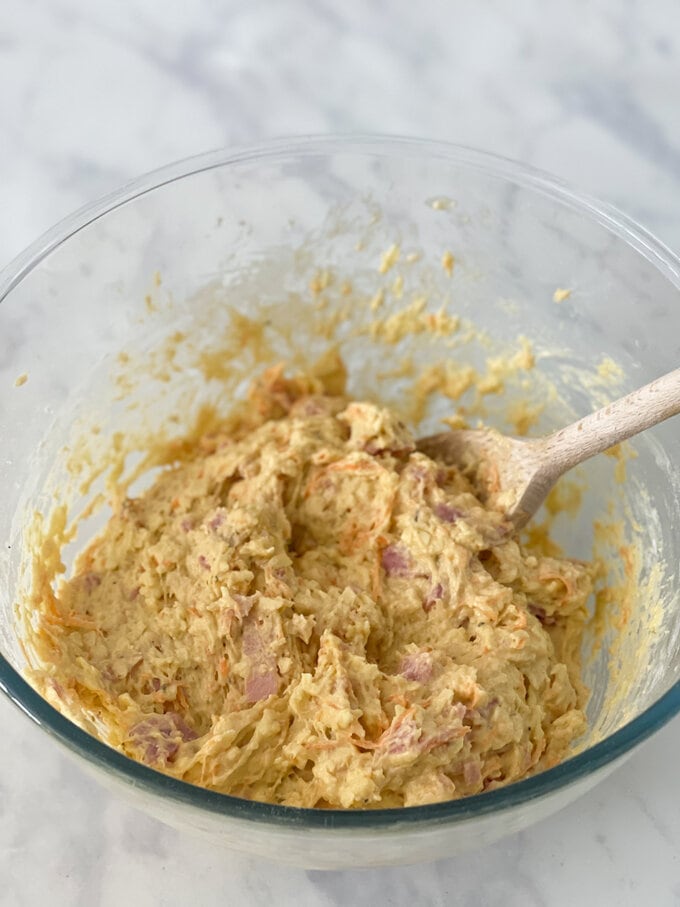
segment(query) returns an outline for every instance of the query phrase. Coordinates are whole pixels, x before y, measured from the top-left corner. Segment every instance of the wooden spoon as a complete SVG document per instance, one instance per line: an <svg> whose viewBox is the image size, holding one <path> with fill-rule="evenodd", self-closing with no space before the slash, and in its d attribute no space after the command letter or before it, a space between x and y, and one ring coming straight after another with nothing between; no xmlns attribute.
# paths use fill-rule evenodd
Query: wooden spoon
<svg viewBox="0 0 680 907"><path fill-rule="evenodd" d="M531 439L507 437L491 429L449 431L420 439L417 444L418 449L429 456L459 466L467 473L474 473L478 481L487 491L487 501L496 508L502 509L517 529L522 528L534 515L558 479L566 472L587 459L680 412L680 368L657 379L578 421L543 438Z"/></svg>

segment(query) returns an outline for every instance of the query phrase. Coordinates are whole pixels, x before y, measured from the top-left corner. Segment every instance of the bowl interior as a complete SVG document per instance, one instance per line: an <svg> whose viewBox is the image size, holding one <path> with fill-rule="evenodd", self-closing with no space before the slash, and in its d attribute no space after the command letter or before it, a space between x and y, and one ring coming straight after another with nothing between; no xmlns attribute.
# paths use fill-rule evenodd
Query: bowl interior
<svg viewBox="0 0 680 907"><path fill-rule="evenodd" d="M203 405L227 414L258 370L283 361L304 369L337 347L348 367L350 392L399 407L420 433L427 433L458 405L508 432L522 415L531 435L549 431L676 366L678 357L678 288L652 249L572 198L516 171L464 153L425 153L416 146L316 147L312 145L208 165L121 203L57 245L16 282L0 304L0 486L3 492L0 533L7 542L0 554L0 652L18 671L25 667L20 601L32 582L29 548L36 543L27 526L44 533L63 505L72 521L104 490L111 469L120 466L131 476L150 438L180 436L192 428ZM569 556L603 558L608 570L598 608L605 619L585 651L585 680L592 689L586 748L636 718L679 680L678 551L680 544L680 432L669 423L635 440L621 458L601 457L580 468L568 487L584 501L578 512L560 512L550 530ZM412 392L418 376L448 363L504 379L481 397L474 390L433 392L425 403ZM64 566L105 520L105 507L83 522L77 538L63 551ZM533 368L501 366L526 348L527 337L536 360ZM110 460L111 440L117 432L126 438L116 462ZM553 301L558 287L572 291L561 303Z"/></svg>

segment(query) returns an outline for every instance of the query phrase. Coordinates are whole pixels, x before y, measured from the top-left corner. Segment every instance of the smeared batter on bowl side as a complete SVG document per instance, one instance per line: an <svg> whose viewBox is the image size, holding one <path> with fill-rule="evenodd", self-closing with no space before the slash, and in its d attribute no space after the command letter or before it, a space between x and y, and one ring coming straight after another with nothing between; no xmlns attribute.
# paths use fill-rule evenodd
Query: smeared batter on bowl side
<svg viewBox="0 0 680 907"><path fill-rule="evenodd" d="M487 508L463 474L416 451L411 433L388 409L327 393L318 378L284 378L282 369L271 369L252 387L250 416L227 432L204 437L185 461L162 472L148 492L122 502L99 537L78 557L74 574L43 607L37 638L41 669L32 673L49 699L70 717L88 716L104 739L130 756L175 777L236 796L304 807L373 808L407 806L460 797L502 785L558 763L585 728L579 654L592 573L589 564L525 551L499 513Z"/></svg>

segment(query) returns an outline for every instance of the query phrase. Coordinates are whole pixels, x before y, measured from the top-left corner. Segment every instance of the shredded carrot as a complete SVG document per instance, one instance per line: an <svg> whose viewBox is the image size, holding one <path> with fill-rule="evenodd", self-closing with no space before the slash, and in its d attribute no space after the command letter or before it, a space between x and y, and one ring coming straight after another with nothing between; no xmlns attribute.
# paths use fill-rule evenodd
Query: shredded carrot
<svg viewBox="0 0 680 907"><path fill-rule="evenodd" d="M328 472L363 472L365 473L378 472L382 469L373 459L350 462L346 460L337 460L329 464L325 467Z"/></svg>
<svg viewBox="0 0 680 907"><path fill-rule="evenodd" d="M66 628L93 630L97 631L99 629L96 623L91 619L82 617L72 612L68 613L70 614L65 615L54 613L44 615L44 620L50 623L53 623Z"/></svg>
<svg viewBox="0 0 680 907"><path fill-rule="evenodd" d="M361 738L354 736L349 738L351 743L356 747L360 749L369 750L373 750L377 749L379 745L379 741L372 741Z"/></svg>
<svg viewBox="0 0 680 907"><path fill-rule="evenodd" d="M527 629L527 617L526 612L522 611L517 611L517 618L514 624L514 629Z"/></svg>
<svg viewBox="0 0 680 907"><path fill-rule="evenodd" d="M325 467L317 469L315 472L312 472L307 480L303 493L303 497L307 498L313 494L320 486L324 488L323 481L327 482L325 487L329 487L331 483L327 476L326 469Z"/></svg>

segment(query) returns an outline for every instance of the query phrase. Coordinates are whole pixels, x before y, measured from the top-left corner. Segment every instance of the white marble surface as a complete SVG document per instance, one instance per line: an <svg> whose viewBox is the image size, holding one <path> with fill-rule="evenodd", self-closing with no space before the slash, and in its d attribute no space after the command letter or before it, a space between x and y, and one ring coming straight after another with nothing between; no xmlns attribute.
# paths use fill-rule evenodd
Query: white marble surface
<svg viewBox="0 0 680 907"><path fill-rule="evenodd" d="M680 7L675 0L581 0L560 4L490 0L484 3L336 0L193 0L3 0L0 18L0 261L4 263L58 218L142 171L208 148L303 132L368 131L422 135L486 147L549 169L629 211L675 248L680 250ZM677 719L593 794L535 828L481 852L427 866L320 874L280 868L225 852L168 829L112 799L68 761L7 702L0 701L0 905L245 904L352 905L461 904L465 905L680 904L680 789L677 772L680 724Z"/></svg>

